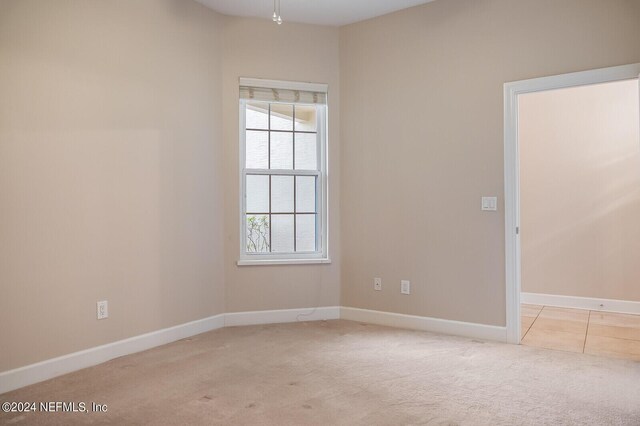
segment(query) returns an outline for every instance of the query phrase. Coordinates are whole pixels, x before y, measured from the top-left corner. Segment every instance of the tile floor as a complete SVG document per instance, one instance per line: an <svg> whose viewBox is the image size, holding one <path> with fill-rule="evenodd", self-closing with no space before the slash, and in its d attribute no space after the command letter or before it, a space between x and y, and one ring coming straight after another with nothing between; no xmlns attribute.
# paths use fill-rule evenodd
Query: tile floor
<svg viewBox="0 0 640 426"><path fill-rule="evenodd" d="M521 308L522 326L521 343L525 345L574 352L628 359L640 361L640 315L634 315L535 305L522 304Z"/></svg>

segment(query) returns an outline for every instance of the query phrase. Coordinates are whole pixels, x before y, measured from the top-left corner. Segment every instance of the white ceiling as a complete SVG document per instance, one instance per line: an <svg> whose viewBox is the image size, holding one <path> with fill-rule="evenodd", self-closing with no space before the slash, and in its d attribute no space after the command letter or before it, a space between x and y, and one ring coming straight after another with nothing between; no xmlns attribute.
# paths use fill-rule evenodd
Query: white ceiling
<svg viewBox="0 0 640 426"><path fill-rule="evenodd" d="M326 25L339 26L371 18L421 4L428 3L435 0L281 0L281 15L284 22L295 22ZM228 15L270 19L273 13L273 0L195 0L223 14Z"/></svg>

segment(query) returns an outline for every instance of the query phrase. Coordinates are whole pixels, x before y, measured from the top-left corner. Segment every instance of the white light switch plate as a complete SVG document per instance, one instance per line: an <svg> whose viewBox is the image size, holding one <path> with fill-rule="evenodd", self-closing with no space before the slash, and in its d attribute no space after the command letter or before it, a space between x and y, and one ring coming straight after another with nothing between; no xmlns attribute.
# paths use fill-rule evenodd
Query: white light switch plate
<svg viewBox="0 0 640 426"><path fill-rule="evenodd" d="M401 293L404 294L409 295L410 293L410 281L406 280L402 280L401 283Z"/></svg>
<svg viewBox="0 0 640 426"><path fill-rule="evenodd" d="M481 208L484 211L497 211L497 197L482 197L482 201Z"/></svg>

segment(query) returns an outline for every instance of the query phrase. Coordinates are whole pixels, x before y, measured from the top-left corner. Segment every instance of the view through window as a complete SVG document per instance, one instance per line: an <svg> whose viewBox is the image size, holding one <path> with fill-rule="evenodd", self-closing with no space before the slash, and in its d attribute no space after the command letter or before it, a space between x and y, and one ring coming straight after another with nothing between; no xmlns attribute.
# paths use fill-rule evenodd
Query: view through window
<svg viewBox="0 0 640 426"><path fill-rule="evenodd" d="M294 254L317 254L322 252L322 214L323 184L322 150L324 145L324 133L321 128L326 105L253 101L244 99L241 104L244 115L244 160L243 179L244 203L243 216L244 226L243 241L245 255Z"/></svg>

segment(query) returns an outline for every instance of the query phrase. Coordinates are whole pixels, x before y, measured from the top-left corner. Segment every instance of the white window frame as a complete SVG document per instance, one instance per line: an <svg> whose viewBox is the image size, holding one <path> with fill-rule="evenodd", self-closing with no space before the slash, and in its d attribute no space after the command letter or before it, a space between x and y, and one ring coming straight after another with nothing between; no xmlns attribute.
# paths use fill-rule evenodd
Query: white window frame
<svg viewBox="0 0 640 426"><path fill-rule="evenodd" d="M246 169L246 105L249 100L239 99L239 182L240 186L239 197L239 225L240 247L239 259L236 264L240 266L288 264L311 264L330 263L328 247L328 181L327 174L328 152L328 104L317 110L317 145L319 164L319 171L308 170ZM285 175L289 176L294 174L300 176L317 176L316 183L317 208L316 225L316 234L318 241L318 251L310 253L249 253L246 249L246 175ZM279 89L318 91L327 92L327 86L321 84L240 78L240 85L244 86L263 87ZM271 104L280 103L271 101ZM286 104L291 102L280 102Z"/></svg>

